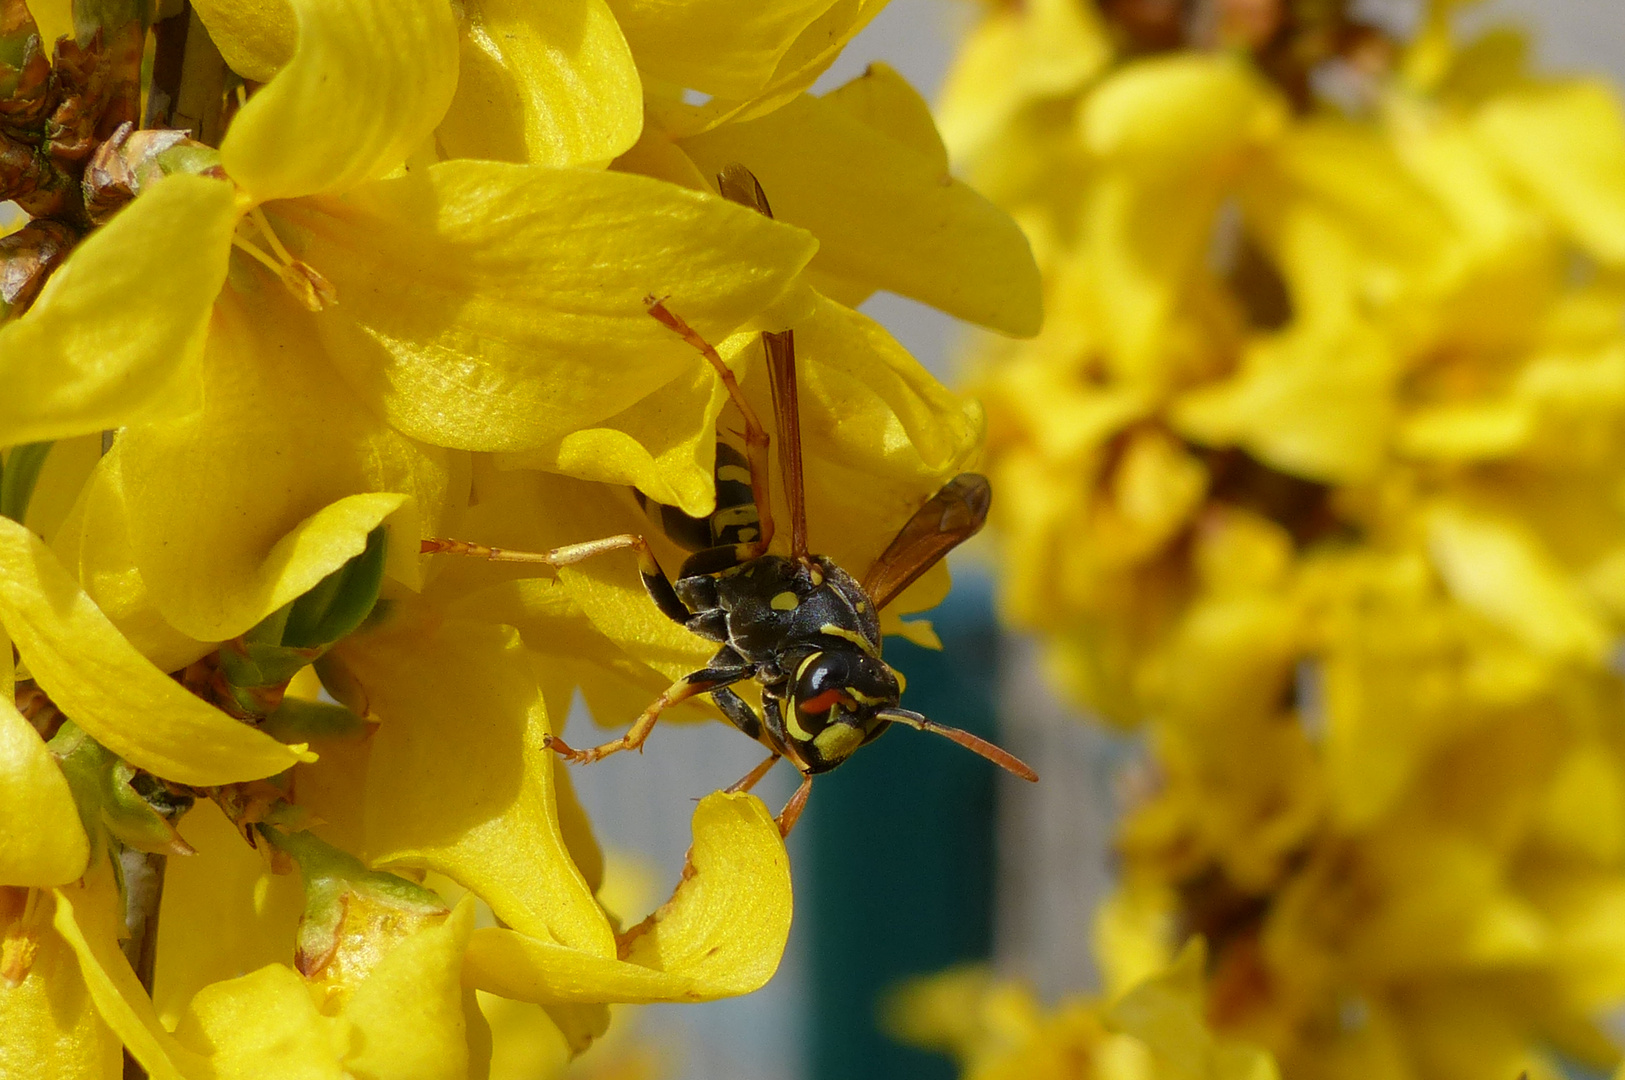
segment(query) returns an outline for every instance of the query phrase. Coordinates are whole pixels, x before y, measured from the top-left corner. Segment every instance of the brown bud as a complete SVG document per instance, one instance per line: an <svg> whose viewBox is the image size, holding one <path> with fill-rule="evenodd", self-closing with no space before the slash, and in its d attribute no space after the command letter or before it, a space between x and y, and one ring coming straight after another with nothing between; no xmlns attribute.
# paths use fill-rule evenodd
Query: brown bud
<svg viewBox="0 0 1625 1080"><path fill-rule="evenodd" d="M0 239L0 300L5 304L8 317L20 315L33 302L47 278L66 257L80 236L72 227L57 221L41 219L33 221L15 233Z"/></svg>
<svg viewBox="0 0 1625 1080"><path fill-rule="evenodd" d="M175 129L152 129L134 130L132 123L126 122L97 147L85 169L82 182L86 213L91 223L100 224L137 194L143 183L149 183L163 172L156 162L157 156L187 141L187 131Z"/></svg>

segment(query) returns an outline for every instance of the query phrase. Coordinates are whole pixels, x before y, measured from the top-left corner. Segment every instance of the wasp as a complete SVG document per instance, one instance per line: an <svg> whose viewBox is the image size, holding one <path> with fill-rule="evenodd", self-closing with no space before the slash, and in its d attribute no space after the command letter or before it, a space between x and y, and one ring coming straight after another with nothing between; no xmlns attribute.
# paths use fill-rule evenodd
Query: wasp
<svg viewBox="0 0 1625 1080"><path fill-rule="evenodd" d="M879 612L952 549L982 528L992 499L987 478L968 472L949 481L909 519L861 582L828 558L810 552L807 539L793 330L763 333L790 523L789 555L768 553L775 531L769 492L769 435L718 352L657 297L645 297L649 314L700 351L717 372L744 421L744 454L719 440L716 469L718 507L708 519L696 519L638 496L648 510L657 508L663 532L691 553L672 582L642 535L628 533L540 552L521 552L448 539L423 540L422 552L452 552L501 561L567 566L610 551L633 550L645 590L662 614L721 647L704 668L677 681L645 709L624 735L597 746L576 750L554 736L548 744L567 761L583 765L643 745L666 708L707 693L730 723L770 751L766 759L727 791L747 791L781 759L789 759L803 779L776 821L786 837L804 809L814 776L831 770L895 723L944 736L1030 782L1039 778L1024 762L989 742L901 707L902 679L882 658ZM772 217L768 201L755 177L741 165L730 165L717 176L722 195ZM760 712L731 689L749 679L761 684Z"/></svg>

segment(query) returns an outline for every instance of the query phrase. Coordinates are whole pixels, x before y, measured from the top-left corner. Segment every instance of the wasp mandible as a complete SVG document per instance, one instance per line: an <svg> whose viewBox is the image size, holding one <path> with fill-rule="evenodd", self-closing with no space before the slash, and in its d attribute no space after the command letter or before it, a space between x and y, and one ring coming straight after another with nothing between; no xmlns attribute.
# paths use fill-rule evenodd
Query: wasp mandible
<svg viewBox="0 0 1625 1080"><path fill-rule="evenodd" d="M541 552L519 552L449 539L424 539L421 551L459 553L500 561L566 566L605 552L630 549L637 555L642 583L661 613L721 647L705 668L681 678L658 697L619 738L579 751L553 736L549 745L571 763L585 764L623 750L640 749L666 708L707 693L730 722L769 751L768 758L727 790L747 791L782 758L789 758L803 780L777 818L781 834L788 835L806 804L813 776L831 770L894 723L945 736L1026 780L1037 781L1034 771L1010 753L968 732L938 724L900 706L901 679L881 658L880 611L949 551L983 527L992 494L986 477L968 472L949 481L911 517L861 582L827 558L808 551L793 331L763 333L791 531L789 556L768 554L774 530L769 491L769 435L717 351L657 297L646 297L649 314L700 351L718 374L744 421L745 454L718 440L718 509L703 521L660 506L664 532L691 552L674 583L665 575L644 536L629 533ZM717 176L722 196L772 216L768 201L754 175L736 163ZM760 713L730 688L752 678L762 686Z"/></svg>

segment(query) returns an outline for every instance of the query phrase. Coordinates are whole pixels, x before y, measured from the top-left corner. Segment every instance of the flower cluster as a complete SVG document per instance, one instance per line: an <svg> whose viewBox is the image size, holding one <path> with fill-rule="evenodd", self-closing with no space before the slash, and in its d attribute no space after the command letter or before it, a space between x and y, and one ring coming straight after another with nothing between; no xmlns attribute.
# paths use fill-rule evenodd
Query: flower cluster
<svg viewBox="0 0 1625 1080"><path fill-rule="evenodd" d="M716 368L648 312L653 297L714 343L760 414L771 415L758 333L795 328L808 508L815 547L861 572L913 510L979 451L983 420L851 305L885 288L1010 334L1037 331L1038 279L1027 242L1008 216L956 181L923 101L884 67L820 97L806 90L882 4L865 0L557 0L519 5L500 0L200 0L150 30L157 43L143 84L144 4L4 0L0 20L0 187L30 218L0 245L7 316L0 332L0 637L13 660L0 675L0 1074L45 1077L117 1077L125 1052L151 1077L461 1077L528 1056L501 1044L510 1035L577 1053L606 1029L609 1003L703 1000L757 989L777 967L792 912L788 864L775 820L753 795L718 793L699 802L684 880L669 901L640 923L605 905L600 848L548 743L578 695L601 724L624 724L715 648L658 615L631 559L613 555L556 572L419 553L422 540L452 535L529 552L653 528L634 494L700 517L712 511L717 438L739 426ZM719 197L712 176L737 161L760 177L777 219ZM941 569L917 581L896 609L920 611L947 588ZM676 546L650 535L664 566L682 562Z"/></svg>
<svg viewBox="0 0 1625 1080"><path fill-rule="evenodd" d="M1356 20L1350 4L1220 3L1194 22L1179 4L1034 0L991 5L961 51L942 111L945 135L977 184L1024 225L1044 275L1048 322L1035 341L987 345L974 384L985 400L1007 616L1041 636L1055 681L1100 718L1143 730L1151 760L1119 834L1123 878L1099 920L1097 946L1113 993L1161 969L1189 936L1207 939L1207 1014L1217 1030L1267 1045L1288 1077L1552 1076L1561 1058L1606 1065L1618 1054L1594 1019L1625 996L1625 689L1615 651L1625 616L1625 125L1616 93L1598 81L1532 75L1521 34L1496 28L1464 41L1444 0L1405 38Z"/></svg>

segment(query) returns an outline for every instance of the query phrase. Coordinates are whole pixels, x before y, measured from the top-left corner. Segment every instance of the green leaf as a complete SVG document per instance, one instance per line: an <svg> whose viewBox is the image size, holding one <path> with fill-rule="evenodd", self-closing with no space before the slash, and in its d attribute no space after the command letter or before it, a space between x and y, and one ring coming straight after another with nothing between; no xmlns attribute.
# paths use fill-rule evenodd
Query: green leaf
<svg viewBox="0 0 1625 1080"><path fill-rule="evenodd" d="M297 648L316 648L328 646L353 632L368 616L377 600L387 553L387 532L381 525L368 535L366 548L293 603L282 634L281 645Z"/></svg>
<svg viewBox="0 0 1625 1080"><path fill-rule="evenodd" d="M23 522L37 479L53 443L48 441L25 444L12 448L5 458L3 473L0 473L0 515L19 523Z"/></svg>

